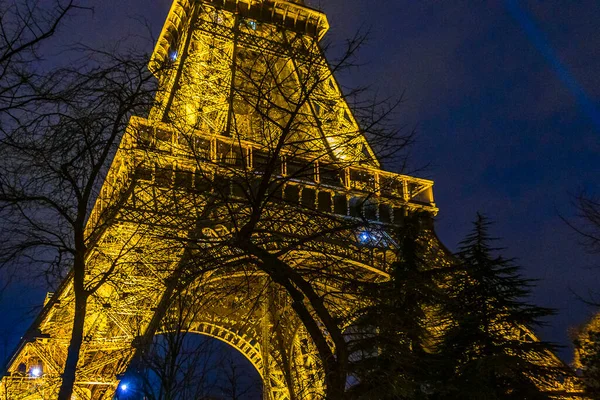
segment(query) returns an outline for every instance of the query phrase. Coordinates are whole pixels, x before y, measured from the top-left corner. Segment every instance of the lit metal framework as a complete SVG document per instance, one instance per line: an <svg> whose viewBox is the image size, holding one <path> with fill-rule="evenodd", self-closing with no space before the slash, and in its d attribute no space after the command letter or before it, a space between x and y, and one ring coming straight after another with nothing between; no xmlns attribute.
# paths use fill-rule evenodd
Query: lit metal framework
<svg viewBox="0 0 600 400"><path fill-rule="evenodd" d="M345 277L368 280L387 279L387 268L395 256L395 231L408 213L436 214L431 181L387 172L381 166L347 103L317 43L329 28L326 16L299 1L223 0L174 0L150 63L161 87L149 118L133 117L113 161L88 222L88 280L108 279L89 300L74 399L111 399L135 352L144 352L139 338L170 329L164 321L174 309L161 309L165 297L184 281L189 315L184 329L220 339L243 353L262 376L266 399L299 399L319 399L324 393L322 367L311 339L291 307L291 300L255 266L255 258L231 245L254 205L252 201L268 175L268 195L255 238L257 245L301 271L317 289L332 312L343 320L358 301L342 291ZM0 386L0 397L15 399L50 399L56 396L65 362L72 324L74 295L70 277L48 301L11 361ZM428 235L429 257L444 266L449 260L432 231ZM557 393L566 389L557 383Z"/></svg>

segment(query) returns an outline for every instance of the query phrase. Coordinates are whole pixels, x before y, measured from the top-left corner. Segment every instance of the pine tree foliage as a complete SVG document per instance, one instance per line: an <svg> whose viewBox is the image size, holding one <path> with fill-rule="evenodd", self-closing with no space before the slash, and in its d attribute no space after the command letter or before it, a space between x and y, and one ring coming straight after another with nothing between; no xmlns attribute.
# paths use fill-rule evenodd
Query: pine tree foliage
<svg viewBox="0 0 600 400"><path fill-rule="evenodd" d="M419 218L415 216L401 229L398 259L392 266L389 280L377 283L365 284L361 289L361 295L370 301L367 306L360 308L353 326L353 335L349 346L354 356L351 369L359 382L348 391L352 399L426 399L434 390L434 375L437 359L431 352L433 339L431 329L434 324L435 315L433 311L441 301L441 291L436 281L442 270L431 268L424 256L425 252Z"/></svg>
<svg viewBox="0 0 600 400"><path fill-rule="evenodd" d="M495 255L501 249L493 247L494 238L489 235L490 222L483 216L478 214L472 232L461 242L457 258L458 264L450 282L448 290L452 299L447 306L453 321L447 331L439 350L447 365L445 381L446 393L443 398L456 399L547 399L549 395L541 391L536 383L558 380L564 372L561 364L551 365L541 360L548 360L554 346L546 342L537 340L531 333L534 327L541 324L540 319L553 314L552 310L532 305L525 301L533 284L532 280L523 278L513 260Z"/></svg>

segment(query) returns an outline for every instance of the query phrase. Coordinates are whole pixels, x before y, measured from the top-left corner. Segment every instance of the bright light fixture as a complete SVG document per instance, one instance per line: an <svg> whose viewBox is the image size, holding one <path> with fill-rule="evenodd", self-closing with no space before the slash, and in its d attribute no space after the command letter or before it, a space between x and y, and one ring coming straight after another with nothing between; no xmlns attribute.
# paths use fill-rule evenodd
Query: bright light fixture
<svg viewBox="0 0 600 400"><path fill-rule="evenodd" d="M364 231L359 234L359 241L363 243L369 242L372 238L371 234L369 232L365 231Z"/></svg>

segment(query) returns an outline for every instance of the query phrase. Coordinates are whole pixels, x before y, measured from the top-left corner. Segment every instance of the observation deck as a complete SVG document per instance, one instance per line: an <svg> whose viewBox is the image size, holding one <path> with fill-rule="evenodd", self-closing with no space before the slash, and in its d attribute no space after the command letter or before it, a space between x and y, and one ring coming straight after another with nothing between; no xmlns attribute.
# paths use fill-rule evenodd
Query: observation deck
<svg viewBox="0 0 600 400"><path fill-rule="evenodd" d="M319 11L306 6L302 1L294 1L274 0L270 1L254 0L203 0L195 2L191 0L175 0L172 6L157 42L150 64L152 69L168 61L170 50L177 47L182 35L186 28L198 22L195 16L195 3L200 7L213 7L217 12L221 10L234 13L241 18L268 23L293 31L321 39L329 29L329 25L326 15ZM219 19L216 14L215 19L215 25L225 24L224 20Z"/></svg>
<svg viewBox="0 0 600 400"><path fill-rule="evenodd" d="M132 120L106 181L105 190L99 198L91 218L101 215L105 207L135 174L137 181L146 182L157 188L169 188L209 194L218 190L233 198L243 196L240 187L251 185L263 175L265 166L271 156L259 143L195 131L192 136L184 135L168 124L136 117ZM385 171L367 166L347 165L300 157L282 151L277 158L277 170L271 179L278 183L279 191L273 198L308 209L349 218L361 218L373 223L400 225L409 212L422 211L434 216L438 213L433 194L433 181Z"/></svg>

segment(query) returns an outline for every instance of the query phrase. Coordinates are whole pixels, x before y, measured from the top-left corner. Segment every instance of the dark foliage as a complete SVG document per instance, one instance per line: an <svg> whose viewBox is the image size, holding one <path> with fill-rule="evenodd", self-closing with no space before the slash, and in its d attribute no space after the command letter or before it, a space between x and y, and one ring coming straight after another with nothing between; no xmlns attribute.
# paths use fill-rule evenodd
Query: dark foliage
<svg viewBox="0 0 600 400"><path fill-rule="evenodd" d="M437 312L438 305L442 303L443 294L438 282L444 271L431 264L431 260L426 260L420 220L417 214L400 230L399 258L391 267L389 280L382 282L366 284L361 290L361 295L367 298L368 304L359 310L355 324L350 348L354 357L351 369L359 382L350 389L351 398L362 399L420 399L427 398L437 390L435 372L438 368L439 360L432 351L435 340L434 327L440 323L440 317Z"/></svg>
<svg viewBox="0 0 600 400"><path fill-rule="evenodd" d="M452 299L447 308L453 319L440 346L440 353L446 362L445 392L442 398L459 399L545 399L549 396L540 390L536 382L554 381L564 372L558 360L551 365L553 345L536 339L532 333L532 328L540 323L541 318L552 315L552 310L531 305L525 301L533 282L523 278L513 260L494 255L499 249L492 246L494 239L488 233L490 222L484 217L478 214L473 230L461 243L457 256L458 264L450 283L449 289Z"/></svg>

